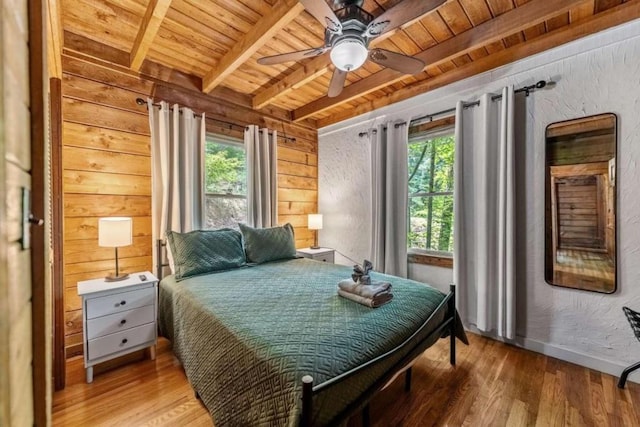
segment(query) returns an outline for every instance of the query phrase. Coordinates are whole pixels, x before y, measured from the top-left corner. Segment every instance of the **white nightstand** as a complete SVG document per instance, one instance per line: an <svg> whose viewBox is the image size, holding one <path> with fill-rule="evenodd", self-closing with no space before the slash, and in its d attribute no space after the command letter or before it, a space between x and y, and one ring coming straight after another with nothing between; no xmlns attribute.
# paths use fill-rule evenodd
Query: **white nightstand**
<svg viewBox="0 0 640 427"><path fill-rule="evenodd" d="M299 256L307 258L330 263L334 263L334 256L335 250L330 248L320 248L316 249L308 248L297 249L297 256Z"/></svg>
<svg viewBox="0 0 640 427"><path fill-rule="evenodd" d="M149 272L132 273L127 279L117 282L106 282L104 278L77 282L78 295L82 296L83 304L84 359L86 371L86 381L90 384L93 380L93 365L145 348L150 347L151 358L155 360L155 347L157 340L157 287L158 279Z"/></svg>

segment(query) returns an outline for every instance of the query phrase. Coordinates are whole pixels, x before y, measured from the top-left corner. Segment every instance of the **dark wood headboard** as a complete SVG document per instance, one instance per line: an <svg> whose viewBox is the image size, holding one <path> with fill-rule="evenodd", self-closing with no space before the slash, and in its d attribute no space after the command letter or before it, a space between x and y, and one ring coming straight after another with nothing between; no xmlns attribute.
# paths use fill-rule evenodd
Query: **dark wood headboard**
<svg viewBox="0 0 640 427"><path fill-rule="evenodd" d="M167 253L162 249L167 247L167 242L159 238L156 242L156 254L157 266L156 275L158 280L162 280L163 276L163 271L165 267L169 267L168 257L164 255Z"/></svg>

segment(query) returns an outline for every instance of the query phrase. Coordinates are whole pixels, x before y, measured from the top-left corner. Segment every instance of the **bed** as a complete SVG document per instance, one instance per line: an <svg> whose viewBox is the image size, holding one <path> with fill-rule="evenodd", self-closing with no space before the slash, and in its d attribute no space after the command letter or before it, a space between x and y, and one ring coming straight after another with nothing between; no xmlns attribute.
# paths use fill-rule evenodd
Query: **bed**
<svg viewBox="0 0 640 427"><path fill-rule="evenodd" d="M236 425L336 425L345 420L354 412L364 407L374 394L439 338L448 336L451 344L451 363L455 364L455 336L468 343L457 315L453 290L447 295L424 284L401 278L374 273L372 279L392 282L394 301L379 308L372 309L337 296L336 284L351 274L351 268L305 259L286 259L199 275L180 280L169 274L159 284L159 323L162 334L170 340L192 386L212 415L216 426Z"/></svg>

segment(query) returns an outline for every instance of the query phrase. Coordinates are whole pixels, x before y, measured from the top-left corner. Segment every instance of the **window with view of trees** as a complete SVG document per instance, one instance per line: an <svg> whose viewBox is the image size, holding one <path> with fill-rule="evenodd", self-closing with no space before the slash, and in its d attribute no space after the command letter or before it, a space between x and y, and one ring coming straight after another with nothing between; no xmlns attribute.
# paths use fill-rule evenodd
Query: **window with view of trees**
<svg viewBox="0 0 640 427"><path fill-rule="evenodd" d="M204 228L221 228L226 227L237 228L237 222L246 222L247 208L246 194L247 190L246 161L245 149L242 142L208 134L205 149L205 211L203 216Z"/></svg>
<svg viewBox="0 0 640 427"><path fill-rule="evenodd" d="M453 169L455 140L452 129L425 136L410 136L408 161L409 165L409 224L408 247L413 250L450 254L453 250Z"/></svg>

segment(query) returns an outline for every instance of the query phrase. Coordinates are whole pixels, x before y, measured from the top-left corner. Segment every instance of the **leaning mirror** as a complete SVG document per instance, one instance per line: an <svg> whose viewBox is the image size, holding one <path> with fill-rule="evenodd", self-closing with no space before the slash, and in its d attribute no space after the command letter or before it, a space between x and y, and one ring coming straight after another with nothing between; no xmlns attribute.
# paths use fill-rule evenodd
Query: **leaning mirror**
<svg viewBox="0 0 640 427"><path fill-rule="evenodd" d="M545 255L545 279L548 284L605 293L613 293L616 289L616 160L617 120L615 114L603 114L594 116L551 124L546 128Z"/></svg>

